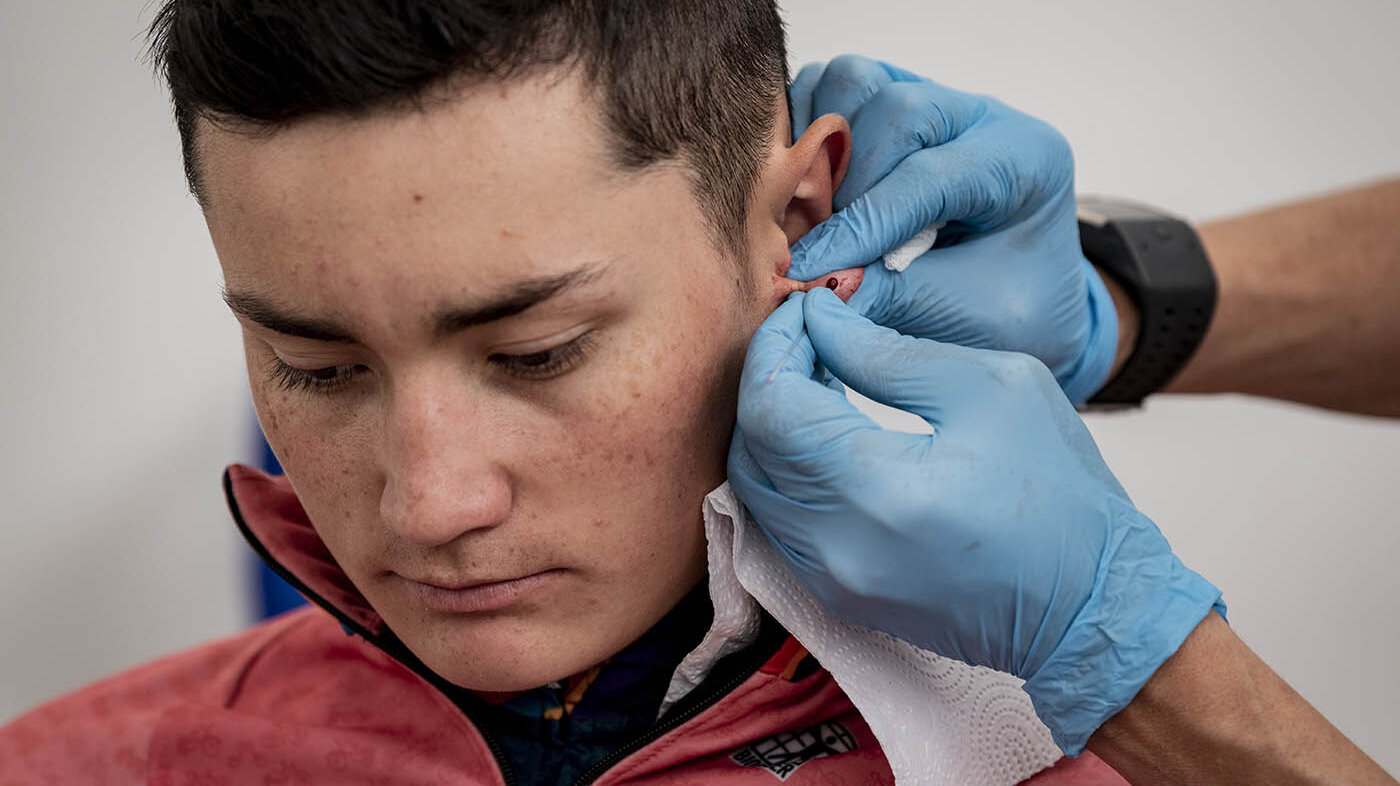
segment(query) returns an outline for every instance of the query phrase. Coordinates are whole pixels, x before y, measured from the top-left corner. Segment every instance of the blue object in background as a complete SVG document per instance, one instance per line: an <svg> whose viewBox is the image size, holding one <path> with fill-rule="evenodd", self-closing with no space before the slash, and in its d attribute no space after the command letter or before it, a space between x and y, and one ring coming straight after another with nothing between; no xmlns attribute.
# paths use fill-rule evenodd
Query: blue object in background
<svg viewBox="0 0 1400 786"><path fill-rule="evenodd" d="M254 556L256 563L256 579L254 589L256 593L256 602L255 607L260 619L265 619L300 606L307 602L295 589ZM282 474L282 468L260 431L257 438L259 445L259 464L262 469L272 474Z"/></svg>

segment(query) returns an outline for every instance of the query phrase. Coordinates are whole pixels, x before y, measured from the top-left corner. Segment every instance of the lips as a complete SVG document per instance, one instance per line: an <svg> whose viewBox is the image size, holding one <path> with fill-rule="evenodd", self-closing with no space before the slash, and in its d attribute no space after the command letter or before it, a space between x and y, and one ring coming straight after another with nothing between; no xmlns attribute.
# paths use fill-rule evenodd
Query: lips
<svg viewBox="0 0 1400 786"><path fill-rule="evenodd" d="M459 581L444 581L437 579L419 580L404 578L411 590L425 607L433 611L456 614L465 614L495 611L507 608L546 588L562 576L563 570L552 569L514 578L494 580Z"/></svg>
<svg viewBox="0 0 1400 786"><path fill-rule="evenodd" d="M501 584L516 580L525 576L535 574L523 574L525 575L508 578L454 581L450 580L424 579L405 578L414 583L446 591L459 591L494 584Z"/></svg>

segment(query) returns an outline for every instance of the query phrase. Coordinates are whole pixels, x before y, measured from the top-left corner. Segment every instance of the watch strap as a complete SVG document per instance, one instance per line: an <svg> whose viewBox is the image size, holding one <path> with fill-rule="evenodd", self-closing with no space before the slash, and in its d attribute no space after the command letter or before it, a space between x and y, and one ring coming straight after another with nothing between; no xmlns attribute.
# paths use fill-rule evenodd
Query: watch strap
<svg viewBox="0 0 1400 786"><path fill-rule="evenodd" d="M1080 198L1079 218L1081 246L1087 259L1116 279L1134 302L1139 310L1139 331L1132 353L1117 374L1088 402L1092 405L1139 405L1145 397L1166 387L1187 364L1205 337L1216 303L1217 283L1201 241L1189 223L1157 209L1125 201L1099 198Z"/></svg>

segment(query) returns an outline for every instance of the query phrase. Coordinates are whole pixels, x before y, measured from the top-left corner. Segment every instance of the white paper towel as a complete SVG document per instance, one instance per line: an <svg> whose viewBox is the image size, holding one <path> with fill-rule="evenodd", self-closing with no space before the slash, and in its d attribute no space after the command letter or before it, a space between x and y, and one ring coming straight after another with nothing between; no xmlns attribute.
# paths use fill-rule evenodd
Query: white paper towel
<svg viewBox="0 0 1400 786"><path fill-rule="evenodd" d="M704 515L708 544L710 594L715 606L715 621L705 640L678 667L665 707L700 683L718 658L751 642L758 630L758 605L762 606L828 670L865 719L879 740L899 786L1013 786L1057 761L1062 756L1015 677L935 655L890 636L844 622L822 608L794 578L725 483L705 498Z"/></svg>

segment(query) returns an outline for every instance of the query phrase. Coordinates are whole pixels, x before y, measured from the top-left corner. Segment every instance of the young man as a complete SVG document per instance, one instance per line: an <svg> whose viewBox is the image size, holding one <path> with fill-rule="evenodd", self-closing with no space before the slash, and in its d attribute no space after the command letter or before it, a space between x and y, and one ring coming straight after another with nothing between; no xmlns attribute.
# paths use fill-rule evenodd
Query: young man
<svg viewBox="0 0 1400 786"><path fill-rule="evenodd" d="M850 131L839 116L818 118L790 145L782 23L768 0L588 2L169 1L154 24L154 53L172 91L191 187L202 205L226 280L226 300L243 328L250 383L262 425L288 476L280 480L235 467L225 480L234 517L257 551L318 604L233 638L131 671L39 709L0 733L0 781L103 782L566 783L570 782L883 783L891 777L876 740L834 681L769 619L755 641L714 665L709 679L657 716L677 665L710 627L701 499L723 481L744 349L755 328L792 290L827 285L848 296L861 277L851 270L803 284L786 279L790 245L828 215L850 151ZM1085 777L1113 777L1088 756L1070 768Z"/></svg>

